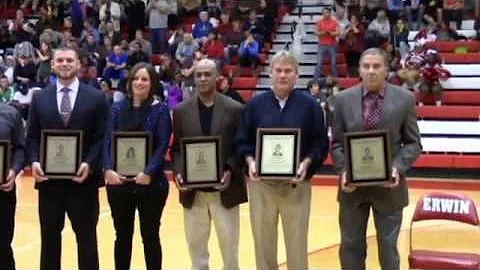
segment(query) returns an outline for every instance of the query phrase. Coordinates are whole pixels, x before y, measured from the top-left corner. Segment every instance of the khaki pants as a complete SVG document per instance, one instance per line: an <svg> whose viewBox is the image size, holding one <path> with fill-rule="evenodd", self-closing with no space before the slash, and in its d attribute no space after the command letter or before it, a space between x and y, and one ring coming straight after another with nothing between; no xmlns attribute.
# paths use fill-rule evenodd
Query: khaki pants
<svg viewBox="0 0 480 270"><path fill-rule="evenodd" d="M239 206L227 209L222 205L219 192L204 192L198 191L195 196L195 200L191 209L184 208L184 221L185 233L191 259L192 263L192 269L209 269L209 259L208 244L211 228L211 221L213 221L217 235L224 264L223 269L234 270L239 269L239 262L238 258L239 248Z"/></svg>
<svg viewBox="0 0 480 270"><path fill-rule="evenodd" d="M308 269L308 252L307 241L311 199L311 182L303 182L294 186L281 180L275 181L267 181L263 180L258 182L250 181L248 184L250 208L250 216L254 240L255 249L256 265L257 269L278 269L277 254L277 232L279 215L281 216L285 242L287 259L287 265L288 269Z"/></svg>

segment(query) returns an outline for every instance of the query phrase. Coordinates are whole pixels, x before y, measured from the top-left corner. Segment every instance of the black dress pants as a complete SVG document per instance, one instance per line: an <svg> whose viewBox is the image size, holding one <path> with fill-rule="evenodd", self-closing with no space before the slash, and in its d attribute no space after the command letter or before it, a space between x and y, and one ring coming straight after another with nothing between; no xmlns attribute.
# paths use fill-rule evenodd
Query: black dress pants
<svg viewBox="0 0 480 270"><path fill-rule="evenodd" d="M14 226L16 203L16 193L15 188L9 192L0 191L0 269L15 269L15 263L13 255L13 251L11 245L14 233Z"/></svg>
<svg viewBox="0 0 480 270"><path fill-rule="evenodd" d="M99 207L98 188L68 187L47 186L39 188L39 210L41 233L41 254L40 269L48 270L61 268L61 233L63 229L65 221L65 213L69 217L73 230L75 234L78 248L78 268L82 270L90 270L99 269L99 264L96 228L99 215Z"/></svg>
<svg viewBox="0 0 480 270"><path fill-rule="evenodd" d="M136 191L113 191L107 188L108 200L110 207L116 233L116 238L114 246L115 268L118 270L130 269L132 249L132 241L134 230L134 225L135 211L138 210L141 235L144 247L144 255L147 269L161 269L162 263L162 252L159 233L161 216L165 205L168 194L168 184L167 187L156 187L145 189L140 192Z"/></svg>

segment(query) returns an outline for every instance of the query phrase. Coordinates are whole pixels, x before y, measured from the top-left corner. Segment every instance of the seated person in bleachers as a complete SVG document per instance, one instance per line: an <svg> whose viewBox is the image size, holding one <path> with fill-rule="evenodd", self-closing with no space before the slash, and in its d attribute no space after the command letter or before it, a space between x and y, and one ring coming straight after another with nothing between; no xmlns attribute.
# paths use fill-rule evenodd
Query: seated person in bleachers
<svg viewBox="0 0 480 270"><path fill-rule="evenodd" d="M88 56L90 60L91 61L96 64L101 53L101 47L93 34L88 34L86 39L81 45L82 49Z"/></svg>
<svg viewBox="0 0 480 270"><path fill-rule="evenodd" d="M161 63L158 67L158 71L157 72L159 76L158 76L160 80L165 82L169 82L174 80L176 75L180 72L180 68L177 62L172 59L171 55L167 54L162 54L161 57Z"/></svg>
<svg viewBox="0 0 480 270"><path fill-rule="evenodd" d="M15 42L18 43L25 41L32 41L29 39L30 35L26 27L28 22L27 21L24 16L24 12L20 9L16 10L16 15L15 20L9 22L8 29L10 35L14 38Z"/></svg>
<svg viewBox="0 0 480 270"><path fill-rule="evenodd" d="M142 50L142 46L140 42L135 42L130 44L130 50L127 63L127 68L131 68L136 64L140 62L150 62L150 57Z"/></svg>
<svg viewBox="0 0 480 270"><path fill-rule="evenodd" d="M183 99L186 99L191 97L195 94L194 83L194 68L197 62L201 60L206 58L206 57L200 50L196 50L194 53L194 58L190 58L183 62L181 66L180 74L182 75L182 82L181 87L183 91Z"/></svg>
<svg viewBox="0 0 480 270"><path fill-rule="evenodd" d="M42 89L38 87L33 87L31 88L24 84L20 83L15 86L15 92L10 104L17 109L24 120L28 119L29 112L29 108L32 98L34 92Z"/></svg>
<svg viewBox="0 0 480 270"><path fill-rule="evenodd" d="M13 55L15 58L19 58L19 56L23 56L28 58L32 58L32 60L35 56L35 53L36 51L34 46L28 41L22 41L24 42L16 43L14 48Z"/></svg>
<svg viewBox="0 0 480 270"><path fill-rule="evenodd" d="M41 6L40 9L40 13L43 18L44 18L44 22L47 27L56 27L60 24L59 19L59 10L57 4L56 2L55 4L55 0L45 0Z"/></svg>
<svg viewBox="0 0 480 270"><path fill-rule="evenodd" d="M107 64L103 76L107 80L121 80L125 78L127 73L126 66L127 68L128 57L127 53L123 51L122 47L119 45L115 45L113 49L113 53L110 54L107 60Z"/></svg>
<svg viewBox="0 0 480 270"><path fill-rule="evenodd" d="M112 104L113 102L113 96L115 91L112 89L110 81L103 79L101 79L100 82L100 90L106 95L108 104Z"/></svg>
<svg viewBox="0 0 480 270"><path fill-rule="evenodd" d="M227 59L226 61L230 64L232 64L232 61L233 57L238 56L238 53L240 46L241 43L246 37L245 33L242 30L241 32L240 21L233 21L232 24L232 31L227 34L224 38L225 43L226 45L225 50L225 54Z"/></svg>
<svg viewBox="0 0 480 270"><path fill-rule="evenodd" d="M239 50L239 57L240 55L239 63L240 65L238 69L237 69L240 76L242 75L242 71L244 67L251 67L255 76L257 67L260 63L260 58L259 56L260 52L260 48L259 43L254 37L252 33L248 33L246 38L241 44Z"/></svg>
<svg viewBox="0 0 480 270"><path fill-rule="evenodd" d="M200 11L202 4L202 0L178 0L178 13L179 17L183 18L190 15L196 15Z"/></svg>
<svg viewBox="0 0 480 270"><path fill-rule="evenodd" d="M446 69L442 67L441 62L442 62L439 54L437 50L432 49L428 49L425 56L426 64L420 70L421 77L419 86L421 97L419 104L420 106L423 105L423 101L426 96L433 95L435 102L436 106L441 106L442 102L442 94L443 88L440 81L446 80L451 77L451 73Z"/></svg>
<svg viewBox="0 0 480 270"><path fill-rule="evenodd" d="M259 2L261 1L255 0L235 0L235 7L232 11L232 16L234 20L247 20L249 15L249 12L253 10L257 10L259 7Z"/></svg>
<svg viewBox="0 0 480 270"><path fill-rule="evenodd" d="M368 30L372 30L377 31L386 41L390 40L391 26L390 22L386 14L385 10L381 9L377 10L377 15L375 19L371 22L370 23L368 27Z"/></svg>
<svg viewBox="0 0 480 270"><path fill-rule="evenodd" d="M180 86L180 83L182 79L182 75L180 74L176 74L174 78L168 82L165 82L166 89L168 94L167 99L167 104L170 112L171 112L177 107L179 103L183 101L183 92Z"/></svg>
<svg viewBox="0 0 480 270"><path fill-rule="evenodd" d="M242 29L243 31L252 33L257 41L259 42L260 50L261 51L262 49L266 34L267 34L265 28L261 19L257 18L257 14L255 10L250 10L248 19L244 24Z"/></svg>
<svg viewBox="0 0 480 270"><path fill-rule="evenodd" d="M224 12L220 15L220 22L217 28L217 31L219 35L223 38L229 33L232 32L233 28L232 24L230 21L230 16L228 13Z"/></svg>
<svg viewBox="0 0 480 270"><path fill-rule="evenodd" d="M170 53L172 57L175 57L175 54L178 46L183 40L185 32L185 30L183 26L179 26L179 27L175 29L171 35L168 40L169 50Z"/></svg>
<svg viewBox="0 0 480 270"><path fill-rule="evenodd" d="M100 41L100 32L95 28L93 23L90 19L86 19L83 23L83 29L81 33L80 39L80 43L82 44L86 43L88 36L91 35L93 36L96 43L99 43Z"/></svg>
<svg viewBox="0 0 480 270"><path fill-rule="evenodd" d="M50 44L44 42L40 44L40 49L37 50L37 56L36 61L38 66L37 68L37 72L36 79L41 85L45 85L48 83L50 75L51 75L51 61L53 53L52 49Z"/></svg>
<svg viewBox="0 0 480 270"><path fill-rule="evenodd" d="M80 78L80 81L86 84L91 86L96 89L101 89L101 86L97 78L98 72L95 66L90 65L85 67L85 70L82 78Z"/></svg>
<svg viewBox="0 0 480 270"><path fill-rule="evenodd" d="M220 70L222 69L225 62L225 53L224 51L225 45L222 39L219 38L217 33L214 31L208 35L208 40L204 45L202 48L203 53L207 55L207 57L214 60L217 65L218 69Z"/></svg>
<svg viewBox="0 0 480 270"><path fill-rule="evenodd" d="M47 28L40 34L39 39L39 43L46 42L52 44L52 47L59 47L62 42L63 37L62 33L50 28Z"/></svg>
<svg viewBox="0 0 480 270"><path fill-rule="evenodd" d="M235 90L231 88L232 82L232 81L231 77L228 77L220 76L218 80L217 87L218 91L227 96L241 103L241 104L245 104L246 102L245 101L239 93Z"/></svg>
<svg viewBox="0 0 480 270"><path fill-rule="evenodd" d="M13 85L14 81L14 70L16 63L16 62L15 58L11 55L5 55L4 58L2 65L0 66L2 70L2 74L4 74L8 79L10 84Z"/></svg>
<svg viewBox="0 0 480 270"><path fill-rule="evenodd" d="M8 48L12 48L15 46L15 42L12 37L9 33L8 30L8 26L6 23L6 21L0 21L0 49L4 50Z"/></svg>
<svg viewBox="0 0 480 270"><path fill-rule="evenodd" d="M222 10L221 6L219 2L221 2L218 0L207 0L205 4L203 9L208 12L209 16L209 17L218 18L222 12Z"/></svg>
<svg viewBox="0 0 480 270"><path fill-rule="evenodd" d="M32 57L31 57L24 55L19 55L18 59L17 57L17 62L14 69L13 76L14 80L14 84L24 84L27 88L33 86L36 81L36 79L37 69Z"/></svg>
<svg viewBox="0 0 480 270"><path fill-rule="evenodd" d="M188 59L192 60L194 56L194 52L198 50L200 47L198 43L194 40L192 34L190 33L185 33L183 37L183 41L178 45L175 55L176 60L182 65L184 65L185 61L190 60Z"/></svg>
<svg viewBox="0 0 480 270"><path fill-rule="evenodd" d="M98 69L99 74L103 74L106 66L109 55L113 53L113 46L110 39L107 37L103 37L102 41L102 45L100 46L99 55L96 61L97 71Z"/></svg>
<svg viewBox="0 0 480 270"><path fill-rule="evenodd" d="M3 74L1 75L0 76L0 102L7 103L9 103L13 97L14 93L14 88L11 86L7 76Z"/></svg>
<svg viewBox="0 0 480 270"><path fill-rule="evenodd" d="M114 24L110 21L105 24L105 27L101 28L100 27L101 31L100 31L103 37L108 37L111 41L113 45L116 45L121 43L122 37L121 33L117 31L115 31L114 26Z"/></svg>
<svg viewBox="0 0 480 270"><path fill-rule="evenodd" d="M323 108L321 109L325 109L325 105L327 100L327 93L324 91L322 91L320 81L317 79L313 79L307 82L307 89L316 103L317 103Z"/></svg>
<svg viewBox="0 0 480 270"><path fill-rule="evenodd" d="M130 42L130 49L132 49L132 45L135 43L140 43L140 47L143 52L150 58L152 54L152 47L151 42L144 38L142 30L136 30L135 33L135 39Z"/></svg>
<svg viewBox="0 0 480 270"><path fill-rule="evenodd" d="M199 21L196 22L194 28L192 29L192 33L194 38L199 44L203 44L206 42L208 38L208 34L214 30L214 28L212 24L208 21L209 17L208 16L208 12L202 10L199 14Z"/></svg>
<svg viewBox="0 0 480 270"><path fill-rule="evenodd" d="M401 55L398 49L393 46L391 43L387 44L385 49L389 63L388 70L388 76L387 80L390 80L396 76L398 70L400 69L401 65Z"/></svg>

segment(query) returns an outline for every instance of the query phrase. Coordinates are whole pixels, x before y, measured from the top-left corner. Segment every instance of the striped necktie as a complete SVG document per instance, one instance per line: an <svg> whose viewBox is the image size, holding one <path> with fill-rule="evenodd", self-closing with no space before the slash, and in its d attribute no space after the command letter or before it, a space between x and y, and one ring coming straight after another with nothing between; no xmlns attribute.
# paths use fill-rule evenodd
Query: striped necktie
<svg viewBox="0 0 480 270"><path fill-rule="evenodd" d="M62 117L62 119L65 125L67 125L71 115L72 107L71 101L70 99L69 92L72 90L68 88L63 88L61 91L63 92L63 96L61 102L60 109L60 113Z"/></svg>

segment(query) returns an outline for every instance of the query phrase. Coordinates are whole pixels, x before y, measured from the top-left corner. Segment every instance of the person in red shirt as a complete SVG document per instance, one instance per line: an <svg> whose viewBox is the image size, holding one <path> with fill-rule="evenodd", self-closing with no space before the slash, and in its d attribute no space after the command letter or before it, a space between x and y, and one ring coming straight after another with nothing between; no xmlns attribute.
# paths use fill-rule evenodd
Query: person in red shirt
<svg viewBox="0 0 480 270"><path fill-rule="evenodd" d="M315 70L315 74L314 78L317 79L320 77L324 77L323 68L323 56L327 51L330 55L331 59L332 70L332 74L334 77L338 77L338 72L336 64L337 42L338 44L337 37L341 33L340 26L337 20L331 17L331 8L323 8L323 17L317 21L316 26L316 34L319 38L319 42L317 58L317 65Z"/></svg>
<svg viewBox="0 0 480 270"><path fill-rule="evenodd" d="M207 57L213 60L214 60L217 65L217 67L221 69L223 66L225 58L225 51L224 53L225 44L222 39L219 38L217 32L215 31L210 33L209 33L207 41L203 47L203 53L207 55Z"/></svg>
<svg viewBox="0 0 480 270"><path fill-rule="evenodd" d="M222 39L224 37L229 33L233 31L233 27L231 22L230 21L230 15L227 13L222 13L220 17L221 21L218 27L217 28L218 34L221 35Z"/></svg>

